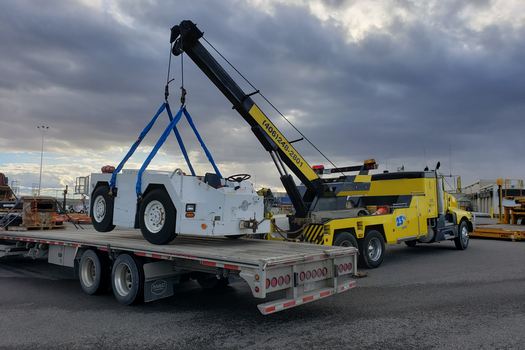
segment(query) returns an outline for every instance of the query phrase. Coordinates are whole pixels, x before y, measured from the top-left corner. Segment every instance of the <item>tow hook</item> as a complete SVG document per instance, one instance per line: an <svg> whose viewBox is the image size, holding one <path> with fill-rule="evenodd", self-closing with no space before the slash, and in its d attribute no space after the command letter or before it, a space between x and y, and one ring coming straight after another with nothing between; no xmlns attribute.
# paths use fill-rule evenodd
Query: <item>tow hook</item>
<svg viewBox="0 0 525 350"><path fill-rule="evenodd" d="M249 220L240 220L240 228L243 229L252 229L253 233L256 233L258 226L259 223L258 223L256 219L251 219Z"/></svg>

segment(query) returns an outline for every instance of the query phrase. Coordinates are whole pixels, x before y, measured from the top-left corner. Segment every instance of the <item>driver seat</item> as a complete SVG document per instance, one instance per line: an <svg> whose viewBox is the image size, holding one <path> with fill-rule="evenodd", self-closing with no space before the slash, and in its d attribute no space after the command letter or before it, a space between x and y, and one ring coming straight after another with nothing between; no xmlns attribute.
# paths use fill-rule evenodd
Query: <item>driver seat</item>
<svg viewBox="0 0 525 350"><path fill-rule="evenodd" d="M217 189L218 188L223 187L221 181L221 179L217 174L213 173L206 173L204 177L204 183L205 183L212 187Z"/></svg>

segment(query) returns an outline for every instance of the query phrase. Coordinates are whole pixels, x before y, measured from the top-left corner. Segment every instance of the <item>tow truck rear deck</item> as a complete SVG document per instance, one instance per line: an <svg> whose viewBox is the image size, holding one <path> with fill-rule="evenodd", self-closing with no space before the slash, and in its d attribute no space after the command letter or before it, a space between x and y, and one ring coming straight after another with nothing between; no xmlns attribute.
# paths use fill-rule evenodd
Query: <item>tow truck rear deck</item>
<svg viewBox="0 0 525 350"><path fill-rule="evenodd" d="M186 276L206 276L207 280L225 281L231 276L238 276L247 282L254 297L263 299L273 292L286 291L286 297L257 305L262 314L269 314L343 292L355 287L354 275L356 271L357 253L355 248L332 247L244 238L236 239L221 238L177 237L170 245L153 245L144 240L137 230L116 230L110 233L101 233L91 229L78 229L68 227L62 230L16 231L0 231L0 256L24 255L35 258L47 258L49 263L76 268L84 291L95 295L93 288L83 288L96 280L96 272L108 281L101 280L111 285L117 300L124 304L161 299L173 295L176 284ZM130 291L134 286L120 274L115 272L115 267L121 259L130 269L129 278L134 267L129 265L136 264L138 273L135 283L140 280L135 299L121 299L116 291ZM83 254L96 262L100 260L102 268L82 269ZM126 280L129 284L126 290Z"/></svg>

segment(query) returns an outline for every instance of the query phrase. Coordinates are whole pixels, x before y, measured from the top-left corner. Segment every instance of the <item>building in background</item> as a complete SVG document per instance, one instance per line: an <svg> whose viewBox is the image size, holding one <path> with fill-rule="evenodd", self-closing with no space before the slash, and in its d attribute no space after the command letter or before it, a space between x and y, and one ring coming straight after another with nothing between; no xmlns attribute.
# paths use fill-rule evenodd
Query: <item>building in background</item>
<svg viewBox="0 0 525 350"><path fill-rule="evenodd" d="M499 215L499 192L497 182L497 180L480 179L476 182L463 188L463 194L470 199L472 211L480 213L489 214L490 216ZM520 197L525 196L524 180L520 179L504 179L502 187L502 202L503 206L511 206L515 204L513 200L511 204L507 198L508 197Z"/></svg>

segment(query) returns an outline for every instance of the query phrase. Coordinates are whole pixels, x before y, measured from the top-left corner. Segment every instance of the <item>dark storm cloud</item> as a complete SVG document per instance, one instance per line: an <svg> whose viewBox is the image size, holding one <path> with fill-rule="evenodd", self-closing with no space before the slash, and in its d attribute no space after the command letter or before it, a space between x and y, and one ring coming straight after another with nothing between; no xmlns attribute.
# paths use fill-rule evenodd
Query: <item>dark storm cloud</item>
<svg viewBox="0 0 525 350"><path fill-rule="evenodd" d="M285 112L300 111L294 123L331 157L343 163L372 157L397 165L421 166L439 159L446 164L452 148L454 170L472 177L497 176L483 163L498 158L498 166L511 166L511 160L519 158L523 149L525 72L524 28L501 22L477 31L469 28L459 14L467 5L463 1L447 1L437 8L430 23L423 17L411 21L394 20L389 28L368 32L360 41L348 42L340 23L322 22L300 6L277 6L270 15L243 2L123 2L119 10L133 21L127 26L106 13L71 2L47 1L46 6L36 7L30 2L10 1L0 4L0 136L8 149L38 149L38 140L33 140L35 124L44 121L58 130L53 136L71 147L101 149L110 145L129 145L161 101L167 61L169 28L184 18L194 19L209 39L277 105ZM233 113L228 103L204 76L186 59L185 75L189 107L218 162L251 163L268 158L241 118ZM173 60L172 104L176 105L180 74L179 58ZM313 163L322 160L303 142L299 147ZM418 11L412 2L400 1L396 4L412 11ZM468 5L484 9L491 2L479 0ZM281 121L279 125L294 139L298 135ZM346 1L331 1L326 4L335 9L345 5Z"/></svg>

